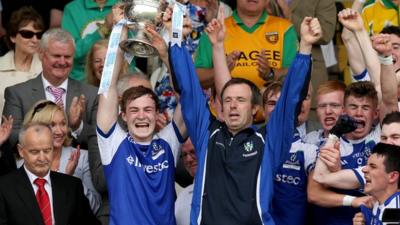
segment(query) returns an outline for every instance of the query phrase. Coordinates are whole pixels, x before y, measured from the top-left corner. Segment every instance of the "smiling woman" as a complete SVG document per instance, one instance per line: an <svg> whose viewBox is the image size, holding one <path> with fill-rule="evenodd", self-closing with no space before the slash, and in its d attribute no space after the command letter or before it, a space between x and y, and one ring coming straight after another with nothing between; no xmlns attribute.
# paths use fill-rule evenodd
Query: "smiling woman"
<svg viewBox="0 0 400 225"><path fill-rule="evenodd" d="M39 74L42 69L40 61L37 54L39 47L39 42L44 30L44 25L41 16L31 7L26 6L15 12L12 15L8 25L6 41L10 51L0 58L0 80L1 78L0 90L3 90L7 87L15 84L20 83L35 77ZM0 111L2 111L4 102L3 92L0 92Z"/></svg>
<svg viewBox="0 0 400 225"><path fill-rule="evenodd" d="M101 204L101 200L100 196L95 189L91 180L91 176L89 167L87 150L80 150L79 145L76 149L71 146L70 132L68 126L68 122L66 114L59 105L47 100L37 102L30 110L29 110L24 119L23 125L33 122L36 123L42 123L48 125L51 129L52 133L53 151L53 157L51 165L51 170L81 178L84 188L84 192L90 203L93 212L96 213ZM19 167L22 163L21 159L17 163Z"/></svg>

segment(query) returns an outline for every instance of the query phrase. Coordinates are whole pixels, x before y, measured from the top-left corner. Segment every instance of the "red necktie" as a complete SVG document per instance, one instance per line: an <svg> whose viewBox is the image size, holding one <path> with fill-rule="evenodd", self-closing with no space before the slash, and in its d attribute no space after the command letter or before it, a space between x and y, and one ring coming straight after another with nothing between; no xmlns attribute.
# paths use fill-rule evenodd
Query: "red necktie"
<svg viewBox="0 0 400 225"><path fill-rule="evenodd" d="M43 220L45 225L52 225L52 221L51 208L50 202L48 194L45 189L44 186L46 182L46 180L42 178L37 178L34 182L38 187L38 189L36 193L36 197L42 216Z"/></svg>

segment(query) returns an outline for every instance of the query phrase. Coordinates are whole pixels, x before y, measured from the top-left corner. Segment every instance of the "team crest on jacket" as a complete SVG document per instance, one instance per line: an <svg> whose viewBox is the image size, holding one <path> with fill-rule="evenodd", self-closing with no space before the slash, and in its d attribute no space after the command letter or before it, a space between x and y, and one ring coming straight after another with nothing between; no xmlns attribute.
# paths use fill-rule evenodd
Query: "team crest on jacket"
<svg viewBox="0 0 400 225"><path fill-rule="evenodd" d="M279 36L278 32L274 31L275 32L267 32L265 35L266 40L270 43L272 44L276 44L279 40Z"/></svg>
<svg viewBox="0 0 400 225"><path fill-rule="evenodd" d="M253 142L251 141L247 142L244 144L245 151L246 150L248 152L252 151L253 149Z"/></svg>

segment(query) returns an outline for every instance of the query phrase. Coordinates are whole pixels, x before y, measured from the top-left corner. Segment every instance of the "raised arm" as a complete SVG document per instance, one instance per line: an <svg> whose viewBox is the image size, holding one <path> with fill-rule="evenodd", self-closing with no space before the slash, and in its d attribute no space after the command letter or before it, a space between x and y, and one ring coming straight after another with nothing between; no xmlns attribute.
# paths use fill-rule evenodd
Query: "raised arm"
<svg viewBox="0 0 400 225"><path fill-rule="evenodd" d="M356 176L352 170L348 169L341 170L337 170L333 171L334 170L328 168L328 166L333 166L336 164L340 164L340 158L339 141L332 147L328 146L324 146L320 149L320 153L317 159L315 168L313 174L313 179L319 183L325 185L336 188L345 189L350 189L348 190L359 188L360 184ZM339 159L339 161L336 160Z"/></svg>
<svg viewBox="0 0 400 225"><path fill-rule="evenodd" d="M363 58L360 46L354 34L350 30L345 27L343 27L342 35L341 35L343 42L345 46L349 64L351 69L354 74L355 75L359 75L366 69L366 65ZM360 13L361 13L363 6L363 4L359 1L354 0L353 5L352 4L352 9Z"/></svg>
<svg viewBox="0 0 400 225"><path fill-rule="evenodd" d="M116 59L109 89L107 93L99 96L99 102L97 114L97 126L103 131L101 132L107 133L111 128L117 120L118 116L118 103L117 82L122 66L123 60L123 55L122 50L118 47L116 55ZM121 33L121 40L125 40L127 38L128 28L124 26ZM102 77L102 79L108 75L104 74ZM119 9L113 8L114 11ZM111 57L113 56L108 56Z"/></svg>
<svg viewBox="0 0 400 225"><path fill-rule="evenodd" d="M373 47L379 55L381 70L381 83L382 101L380 107L379 113L380 121L382 121L386 114L394 111L398 111L397 88L397 80L395 75L395 71L393 66L392 51L392 45L391 40L389 34L378 34L372 38Z"/></svg>
<svg viewBox="0 0 400 225"><path fill-rule="evenodd" d="M213 53L212 55L213 59L215 76L214 74L214 80L216 92L218 97L220 97L221 91L223 87L231 78L230 71L227 64L224 47L225 30L224 19L224 13L221 8L218 19L213 19L208 25L206 29L209 39L213 47L212 49Z"/></svg>
<svg viewBox="0 0 400 225"><path fill-rule="evenodd" d="M362 53L362 57L364 60L366 68L370 76L371 80L374 84L376 89L378 92L378 97L380 101L382 96L381 94L380 79L380 71L379 60L377 54L373 48L368 34L364 27L362 19L360 14L356 10L350 9L346 9L339 12L338 16L339 20L343 25L343 26L352 31L356 38L360 47Z"/></svg>

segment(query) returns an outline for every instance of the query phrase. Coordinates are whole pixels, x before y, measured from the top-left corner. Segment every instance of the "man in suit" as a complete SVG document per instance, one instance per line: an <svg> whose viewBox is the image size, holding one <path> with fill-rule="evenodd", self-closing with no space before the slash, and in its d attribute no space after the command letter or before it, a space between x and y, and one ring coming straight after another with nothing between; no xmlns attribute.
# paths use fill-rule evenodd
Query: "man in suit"
<svg viewBox="0 0 400 225"><path fill-rule="evenodd" d="M75 45L74 40L69 33L60 29L49 29L43 36L41 40L39 56L42 62L43 71L38 77L16 85L6 88L5 93L5 103L3 115L10 115L14 118L13 131L10 138L10 142L11 146L15 146L18 139L18 132L21 128L24 116L34 103L40 100L47 99L55 102L63 107L67 113L72 135L77 139L77 143L81 145L81 148L88 148L88 133L95 125L98 101L96 88L68 78L73 64L73 58L75 50Z"/></svg>
<svg viewBox="0 0 400 225"><path fill-rule="evenodd" d="M50 171L53 152L53 143L51 130L48 126L38 123L32 123L23 127L20 132L18 149L19 153L24 160L24 165L18 170L8 174L0 178L0 224L27 225L48 225L55 224L59 225L86 224L99 224L91 210L87 199L84 194L81 181L77 178L67 175Z"/></svg>

